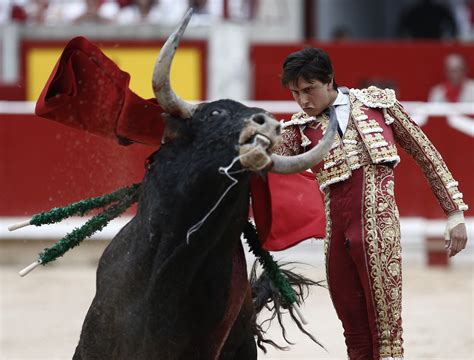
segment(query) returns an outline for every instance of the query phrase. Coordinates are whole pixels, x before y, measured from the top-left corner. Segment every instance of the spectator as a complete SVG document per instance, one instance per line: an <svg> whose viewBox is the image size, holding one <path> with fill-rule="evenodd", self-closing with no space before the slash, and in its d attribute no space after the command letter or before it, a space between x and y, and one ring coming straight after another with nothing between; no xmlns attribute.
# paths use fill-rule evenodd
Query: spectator
<svg viewBox="0 0 474 360"><path fill-rule="evenodd" d="M11 9L11 20L14 22L20 23L24 23L26 22L28 17L26 12L23 6L15 4L14 4Z"/></svg>
<svg viewBox="0 0 474 360"><path fill-rule="evenodd" d="M29 19L27 8L28 4L28 0L20 0L10 1L0 0L0 24L4 24L13 22L20 23L26 23Z"/></svg>
<svg viewBox="0 0 474 360"><path fill-rule="evenodd" d="M101 6L103 2L102 0L85 0L85 9L83 13L74 20L75 23L100 23L105 21L105 19L99 15L99 9Z"/></svg>
<svg viewBox="0 0 474 360"><path fill-rule="evenodd" d="M49 1L47 0L34 0L32 6L34 9L34 11L32 11L32 15L31 17L33 22L38 24L42 24L46 22L45 21L46 16L49 6Z"/></svg>
<svg viewBox="0 0 474 360"><path fill-rule="evenodd" d="M160 22L155 20L153 14L155 12L155 8L163 1L153 0L118 0L114 1L109 1L103 5L98 13L110 21L117 24L124 25L136 24L153 23Z"/></svg>
<svg viewBox="0 0 474 360"><path fill-rule="evenodd" d="M27 7L29 18L28 20L30 23L41 24L49 26L57 26L74 23L75 22L95 22L103 20L98 16L97 12L104 0L70 0L66 1L62 0L30 0Z"/></svg>
<svg viewBox="0 0 474 360"><path fill-rule="evenodd" d="M401 37L417 39L453 39L457 37L458 31L454 17L449 7L436 3L432 0L421 0L417 5L407 10L402 14L398 28L398 32Z"/></svg>
<svg viewBox="0 0 474 360"><path fill-rule="evenodd" d="M458 54L450 54L445 59L445 72L446 80L432 88L429 94L428 101L435 102L474 102L474 79L469 79L467 75L468 71L464 58Z"/></svg>

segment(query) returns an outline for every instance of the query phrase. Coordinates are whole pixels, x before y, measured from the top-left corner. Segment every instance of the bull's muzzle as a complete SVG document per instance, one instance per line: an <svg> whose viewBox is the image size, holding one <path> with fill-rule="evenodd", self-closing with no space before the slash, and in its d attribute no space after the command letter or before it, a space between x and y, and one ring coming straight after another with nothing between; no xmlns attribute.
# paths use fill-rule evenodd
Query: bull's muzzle
<svg viewBox="0 0 474 360"><path fill-rule="evenodd" d="M239 152L241 165L253 171L258 171L267 168L271 163L270 152L273 147L281 141L280 131L280 125L273 117L266 113L263 112L254 114L247 119L245 126L239 137L240 152Z"/></svg>
<svg viewBox="0 0 474 360"><path fill-rule="evenodd" d="M322 160L329 151L334 141L337 127L337 120L335 116L331 116L327 130L322 140L313 148L309 151L300 155L294 156L283 156L271 153L272 149L281 142L280 129L280 124L272 117L265 113L258 113L251 116L247 122L247 125L242 132L239 139L240 149L240 161L242 165L250 170L256 171L267 169L271 172L285 174L290 174L304 171L314 166Z"/></svg>

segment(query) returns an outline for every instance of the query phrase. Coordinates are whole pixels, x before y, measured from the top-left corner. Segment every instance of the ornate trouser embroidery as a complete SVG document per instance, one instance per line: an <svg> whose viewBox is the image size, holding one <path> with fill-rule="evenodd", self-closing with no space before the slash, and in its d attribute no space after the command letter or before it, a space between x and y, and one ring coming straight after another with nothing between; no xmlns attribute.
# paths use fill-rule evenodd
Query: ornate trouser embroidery
<svg viewBox="0 0 474 360"><path fill-rule="evenodd" d="M363 202L364 227L366 254L370 283L372 291L380 342L380 357L403 357L402 342L401 311L402 289L401 254L399 216L394 196L394 180L392 168L384 166L366 165L364 169L364 197Z"/></svg>
<svg viewBox="0 0 474 360"><path fill-rule="evenodd" d="M326 261L328 283L332 301L343 326L349 358L358 360L402 358L401 295L401 254L398 212L394 197L394 185L392 169L382 165L366 165L362 168L354 171L348 180L331 185L325 192L327 222Z"/></svg>

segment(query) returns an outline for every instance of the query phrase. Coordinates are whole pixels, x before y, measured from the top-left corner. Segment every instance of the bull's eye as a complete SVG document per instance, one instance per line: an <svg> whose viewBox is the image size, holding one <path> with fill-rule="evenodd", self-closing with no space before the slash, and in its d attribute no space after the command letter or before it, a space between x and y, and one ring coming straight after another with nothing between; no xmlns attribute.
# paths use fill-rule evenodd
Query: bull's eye
<svg viewBox="0 0 474 360"><path fill-rule="evenodd" d="M214 110L209 114L212 116L217 116L221 114L221 111L219 110Z"/></svg>

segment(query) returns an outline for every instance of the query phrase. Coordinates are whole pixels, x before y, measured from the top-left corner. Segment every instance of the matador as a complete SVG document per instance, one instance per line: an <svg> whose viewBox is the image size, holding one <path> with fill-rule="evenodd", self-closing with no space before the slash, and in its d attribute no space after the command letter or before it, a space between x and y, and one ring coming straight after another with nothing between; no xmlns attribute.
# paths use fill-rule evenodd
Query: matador
<svg viewBox="0 0 474 360"><path fill-rule="evenodd" d="M397 99L393 90L371 87L364 89L349 89L336 86L330 57L322 50L309 48L289 55L283 66L282 83L288 88L303 111L294 115L291 120L283 123L283 142L278 151L286 155L296 155L304 152L316 145L325 132L331 111L335 112L339 123L339 131L330 151L321 163L311 168L324 195L326 218L326 266L329 291L337 314L342 323L349 359L358 360L403 359L401 303L402 299L402 276L399 215L394 195L394 169L400 160L397 151L396 143L414 158L423 172L448 219L446 238L451 257L465 247L467 239L463 213L467 208L456 182L438 152L416 123L411 119Z"/></svg>

